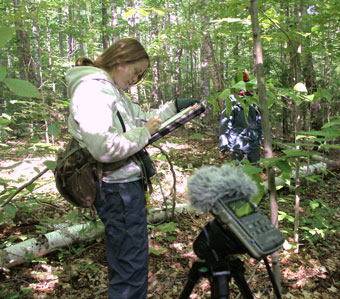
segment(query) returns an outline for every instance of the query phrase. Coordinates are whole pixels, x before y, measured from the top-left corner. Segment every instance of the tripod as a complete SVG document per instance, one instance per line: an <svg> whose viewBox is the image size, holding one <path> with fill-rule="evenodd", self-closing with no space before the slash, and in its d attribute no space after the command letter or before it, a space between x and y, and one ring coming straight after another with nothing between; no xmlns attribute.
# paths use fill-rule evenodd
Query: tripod
<svg viewBox="0 0 340 299"><path fill-rule="evenodd" d="M208 278L211 286L211 299L225 299L229 298L229 285L232 277L233 278L244 299L252 299L253 295L244 277L245 269L242 261L234 255L247 253L238 240L231 234L226 232L221 226L216 219L206 225L195 241L193 247L198 259L193 264L189 273L187 282L179 298L180 299L188 299L195 285L201 277ZM264 258L268 272L272 281L277 298L282 298L266 258Z"/></svg>

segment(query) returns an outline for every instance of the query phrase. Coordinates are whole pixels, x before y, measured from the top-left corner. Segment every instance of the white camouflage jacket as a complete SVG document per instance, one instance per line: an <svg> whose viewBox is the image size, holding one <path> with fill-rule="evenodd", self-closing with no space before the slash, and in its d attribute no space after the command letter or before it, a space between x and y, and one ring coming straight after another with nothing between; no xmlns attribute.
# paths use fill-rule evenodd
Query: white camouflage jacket
<svg viewBox="0 0 340 299"><path fill-rule="evenodd" d="M144 127L144 123L137 119L148 119L155 115L159 115L160 119L164 121L177 113L174 102L169 102L158 109L148 113L143 112L139 105L132 103L126 96L122 90L118 88L108 74L103 70L93 67L82 66L72 68L66 72L66 77L68 89L68 94L71 99L68 123L70 133L79 143L81 147L87 148L94 158L100 162L107 163L123 160L134 154L146 146L151 136L148 130ZM129 182L137 180L141 178L141 168L134 162L132 161L103 179L107 183ZM126 130L125 134L116 112L119 111L124 123Z"/></svg>

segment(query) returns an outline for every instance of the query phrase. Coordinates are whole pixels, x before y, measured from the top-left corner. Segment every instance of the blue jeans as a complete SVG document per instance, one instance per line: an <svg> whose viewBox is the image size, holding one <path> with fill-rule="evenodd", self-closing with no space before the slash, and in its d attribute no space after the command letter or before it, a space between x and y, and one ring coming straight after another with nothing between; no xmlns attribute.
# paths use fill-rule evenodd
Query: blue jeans
<svg viewBox="0 0 340 299"><path fill-rule="evenodd" d="M97 197L94 204L98 214L105 226L107 263L109 272L109 285L108 290L110 299L145 299L147 294L148 280L148 240L146 216L146 206L144 190L141 181L134 182L111 184L103 182L102 186L103 200L100 196L98 183L97 186Z"/></svg>

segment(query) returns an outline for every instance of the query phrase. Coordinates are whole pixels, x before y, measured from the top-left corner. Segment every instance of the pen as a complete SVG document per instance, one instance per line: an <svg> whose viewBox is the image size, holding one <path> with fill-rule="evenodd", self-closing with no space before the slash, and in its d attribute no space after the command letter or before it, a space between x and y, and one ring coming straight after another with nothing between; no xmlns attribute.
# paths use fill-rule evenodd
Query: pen
<svg viewBox="0 0 340 299"><path fill-rule="evenodd" d="M135 119L145 123L148 122L147 120L139 118L137 118Z"/></svg>

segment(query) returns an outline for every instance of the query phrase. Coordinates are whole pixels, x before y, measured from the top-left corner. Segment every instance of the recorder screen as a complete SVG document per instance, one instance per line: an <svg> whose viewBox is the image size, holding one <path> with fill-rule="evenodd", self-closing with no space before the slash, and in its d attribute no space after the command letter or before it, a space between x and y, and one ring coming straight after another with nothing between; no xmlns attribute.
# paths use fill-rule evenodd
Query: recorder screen
<svg viewBox="0 0 340 299"><path fill-rule="evenodd" d="M246 216L255 212L255 210L248 200L244 199L240 199L240 200L229 202L231 203L228 203L229 208L233 211L235 215L239 218Z"/></svg>

